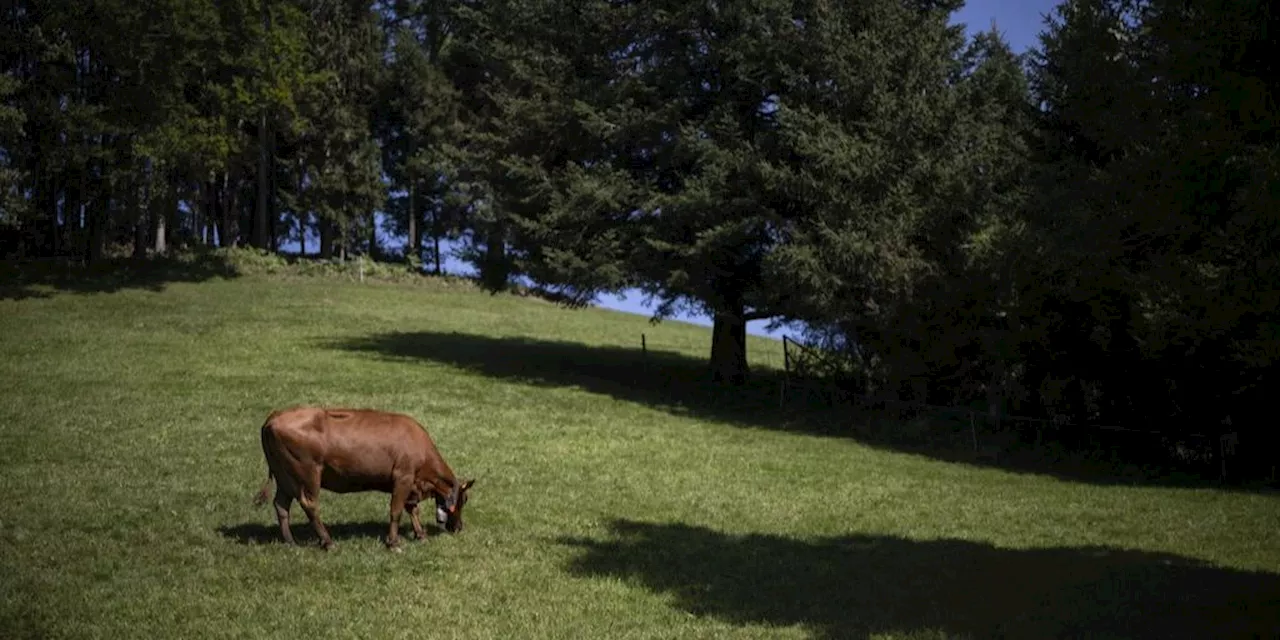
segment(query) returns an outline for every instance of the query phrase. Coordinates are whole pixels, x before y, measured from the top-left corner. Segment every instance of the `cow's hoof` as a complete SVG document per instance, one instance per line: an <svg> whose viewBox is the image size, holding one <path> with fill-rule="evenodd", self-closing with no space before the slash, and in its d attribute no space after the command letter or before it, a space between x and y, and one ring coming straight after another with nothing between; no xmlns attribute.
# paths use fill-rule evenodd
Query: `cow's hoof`
<svg viewBox="0 0 1280 640"><path fill-rule="evenodd" d="M388 551L395 553L403 553L403 548L398 545L388 545L387 547Z"/></svg>
<svg viewBox="0 0 1280 640"><path fill-rule="evenodd" d="M330 542L321 544L321 549L326 552L333 551L336 546L334 543Z"/></svg>

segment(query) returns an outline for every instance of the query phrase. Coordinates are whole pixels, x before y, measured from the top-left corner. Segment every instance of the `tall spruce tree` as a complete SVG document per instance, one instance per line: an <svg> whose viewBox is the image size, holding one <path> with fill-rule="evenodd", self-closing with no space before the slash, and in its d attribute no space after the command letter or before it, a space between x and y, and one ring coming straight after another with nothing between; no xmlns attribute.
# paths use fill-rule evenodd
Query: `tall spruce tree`
<svg viewBox="0 0 1280 640"><path fill-rule="evenodd" d="M1160 1L1139 3L1104 0L1072 0L1061 6L1048 26L1034 69L1034 84L1045 113L1044 158L1048 177L1071 188L1043 189L1043 214L1034 220L1048 248L1046 265L1059 285L1045 295L1046 318L1059 319L1044 328L1045 374L1070 381L1068 403L1073 414L1094 419L1159 416L1216 421L1247 397L1256 403L1273 371L1277 302L1271 294L1280 273L1266 256L1280 229L1273 216L1277 149L1276 107L1280 86L1273 62L1278 13L1269 3L1244 0L1210 5ZM1068 353L1073 357L1050 359L1053 353Z"/></svg>
<svg viewBox="0 0 1280 640"><path fill-rule="evenodd" d="M931 203L916 195L932 182L947 98L946 81L962 39L945 21L957 3L796 3L762 0L757 2L623 6L621 46L611 52L621 76L605 99L626 107L606 118L620 129L611 134L614 169L625 173L642 198L624 209L619 225L627 277L659 301L656 316L665 317L687 308L713 317L711 368L714 379L736 383L746 377L745 327L748 321L764 318L826 320L838 313L837 301L853 299L865 314L907 287L922 263L909 239Z"/></svg>

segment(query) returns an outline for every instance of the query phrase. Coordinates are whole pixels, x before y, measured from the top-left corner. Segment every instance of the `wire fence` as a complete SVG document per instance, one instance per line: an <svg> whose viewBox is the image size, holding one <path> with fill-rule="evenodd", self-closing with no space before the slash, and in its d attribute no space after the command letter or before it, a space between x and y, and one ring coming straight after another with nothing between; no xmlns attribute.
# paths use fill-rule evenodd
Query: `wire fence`
<svg viewBox="0 0 1280 640"><path fill-rule="evenodd" d="M782 338L781 368L770 362L763 363L779 371L778 408L783 413L847 409L860 414L849 426L900 445L963 453L968 458L1001 463L1026 463L1041 467L1082 463L1105 466L1134 473L1163 473L1171 471L1225 480L1242 475L1242 463L1247 463L1249 478L1276 480L1280 464L1270 454L1241 456L1240 435L1229 426L1217 432L1173 432L1105 424L1075 422L1063 417L1047 418L1006 413L992 407L950 406L902 399L885 394L858 393L836 383L830 374L843 366L825 354L786 336ZM650 359L650 339L642 332L639 345L646 364ZM878 429L867 425L879 421ZM643 376L654 372L636 372Z"/></svg>
<svg viewBox="0 0 1280 640"><path fill-rule="evenodd" d="M904 439L927 440L931 445L970 450L973 457L998 461L1020 457L1050 461L1075 456L1128 467L1157 466L1229 479L1235 472L1240 445L1238 432L1227 428L1217 433L1174 433L1116 425L1075 422L1062 417L1046 418L1004 413L993 408L982 410L972 407L937 405L885 396L857 393L807 371L837 371L839 365L824 361L829 357L788 337L783 337L784 373L779 396L782 410L797 402L847 406L890 414L904 432ZM1264 464L1263 474L1274 482L1278 466L1273 458ZM914 424L903 428L914 417Z"/></svg>

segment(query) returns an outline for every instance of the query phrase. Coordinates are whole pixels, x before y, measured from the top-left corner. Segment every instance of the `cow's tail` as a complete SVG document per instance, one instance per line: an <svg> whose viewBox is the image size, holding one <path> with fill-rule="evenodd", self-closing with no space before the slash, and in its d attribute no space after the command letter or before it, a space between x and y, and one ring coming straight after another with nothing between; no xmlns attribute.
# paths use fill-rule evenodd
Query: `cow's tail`
<svg viewBox="0 0 1280 640"><path fill-rule="evenodd" d="M270 488L273 482L273 475L269 469L266 480L257 494L253 497L253 503L255 507L260 506L268 500Z"/></svg>
<svg viewBox="0 0 1280 640"><path fill-rule="evenodd" d="M273 473L271 463L271 444L274 439L271 427L271 420L274 416L274 413L264 424L261 429L261 439L264 456L267 462L267 477L263 485L253 499L253 503L255 507L260 506L266 502L269 497L269 491L273 481Z"/></svg>

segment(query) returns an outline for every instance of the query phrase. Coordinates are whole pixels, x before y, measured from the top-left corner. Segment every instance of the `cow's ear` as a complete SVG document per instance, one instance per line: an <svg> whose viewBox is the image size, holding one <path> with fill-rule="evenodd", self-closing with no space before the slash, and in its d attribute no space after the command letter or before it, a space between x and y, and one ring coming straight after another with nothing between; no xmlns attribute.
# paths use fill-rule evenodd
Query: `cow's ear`
<svg viewBox="0 0 1280 640"><path fill-rule="evenodd" d="M471 488L475 482L475 478L465 481L461 486L460 491L466 491Z"/></svg>

